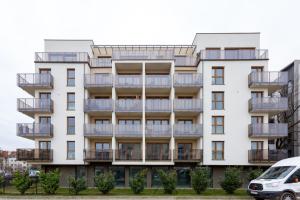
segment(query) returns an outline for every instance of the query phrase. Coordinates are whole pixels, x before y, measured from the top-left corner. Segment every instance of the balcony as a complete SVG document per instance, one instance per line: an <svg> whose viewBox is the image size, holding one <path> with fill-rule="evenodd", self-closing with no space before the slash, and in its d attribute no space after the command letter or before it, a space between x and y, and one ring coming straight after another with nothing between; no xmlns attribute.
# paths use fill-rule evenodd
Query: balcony
<svg viewBox="0 0 300 200"><path fill-rule="evenodd" d="M85 99L84 106L84 112L89 114L92 115L111 115L111 114L113 110L113 100L111 99Z"/></svg>
<svg viewBox="0 0 300 200"><path fill-rule="evenodd" d="M90 65L91 67L104 68L111 68L112 66L112 59L110 58L91 58L90 61Z"/></svg>
<svg viewBox="0 0 300 200"><path fill-rule="evenodd" d="M146 125L145 136L147 138L170 138L172 136L172 132L171 125L166 125L152 124L148 124Z"/></svg>
<svg viewBox="0 0 300 200"><path fill-rule="evenodd" d="M255 150L248 150L248 162L251 163L263 163L276 162L283 159L288 158L288 154L287 150L284 149L280 150L274 150L262 149L259 149Z"/></svg>
<svg viewBox="0 0 300 200"><path fill-rule="evenodd" d="M138 124L119 124L115 126L115 137L120 138L131 138L133 137L138 138L142 138L143 136L142 125Z"/></svg>
<svg viewBox="0 0 300 200"><path fill-rule="evenodd" d="M28 73L24 74L17 74L17 82L18 86L33 96L36 89L52 89L53 87L53 76L50 74L31 73Z"/></svg>
<svg viewBox="0 0 300 200"><path fill-rule="evenodd" d="M264 123L266 124L260 123L256 123L258 124L249 124L248 129L248 134L250 138L255 138L259 137L272 138L287 137L288 135L288 124L286 123Z"/></svg>
<svg viewBox="0 0 300 200"><path fill-rule="evenodd" d="M171 161L171 156L172 158L171 151L172 150L167 150L167 151L160 149L157 150L159 151L146 151L146 161Z"/></svg>
<svg viewBox="0 0 300 200"><path fill-rule="evenodd" d="M175 56L175 66L178 67L197 67L198 62L196 61L198 61L197 57L187 56Z"/></svg>
<svg viewBox="0 0 300 200"><path fill-rule="evenodd" d="M99 93L100 92L111 92L111 88L113 87L113 78L112 74L108 74L108 73L106 74L85 74L84 81L84 87L90 91Z"/></svg>
<svg viewBox="0 0 300 200"><path fill-rule="evenodd" d="M89 63L89 56L87 52L36 52L35 55L35 62L38 63Z"/></svg>
<svg viewBox="0 0 300 200"><path fill-rule="evenodd" d="M120 113L118 114L122 113L127 115L131 113L137 113L141 114L143 110L142 105L142 100L136 99L120 99L115 101L115 112Z"/></svg>
<svg viewBox="0 0 300 200"><path fill-rule="evenodd" d="M142 159L142 151L139 149L129 149L125 150L117 149L115 151L115 160L118 161L141 161Z"/></svg>
<svg viewBox="0 0 300 200"><path fill-rule="evenodd" d="M18 123L17 126L17 135L28 139L45 138L52 138L53 136L53 126L52 124L48 124L30 123Z"/></svg>
<svg viewBox="0 0 300 200"><path fill-rule="evenodd" d="M203 125L201 124L175 124L174 126L174 130L173 134L175 138L198 138L203 136Z"/></svg>
<svg viewBox="0 0 300 200"><path fill-rule="evenodd" d="M175 99L173 105L174 112L178 115L182 114L183 115L197 115L201 112L203 111L203 106L202 99Z"/></svg>
<svg viewBox="0 0 300 200"><path fill-rule="evenodd" d="M249 112L253 113L257 113L266 112L270 114L274 114L288 110L288 98L286 97L263 97L261 98L251 98L248 103L249 107Z"/></svg>
<svg viewBox="0 0 300 200"><path fill-rule="evenodd" d="M264 49L234 49L220 50L216 49L214 50L201 50L200 53L200 59L203 60L267 60L268 58L268 50Z"/></svg>
<svg viewBox="0 0 300 200"><path fill-rule="evenodd" d="M174 150L174 162L202 162L203 160L203 150L201 149L196 149L186 150L176 149L178 150Z"/></svg>
<svg viewBox="0 0 300 200"><path fill-rule="evenodd" d="M163 89L165 88L170 89L171 87L171 76L169 75L162 75L156 74L158 75L146 75L146 82L145 87L151 89Z"/></svg>
<svg viewBox="0 0 300 200"><path fill-rule="evenodd" d="M99 150L95 150L85 149L84 152L84 160L87 162L112 162L113 158L113 151L111 149Z"/></svg>
<svg viewBox="0 0 300 200"><path fill-rule="evenodd" d="M53 159L53 150L51 149L17 149L16 156L17 160L20 161L37 162L51 162Z"/></svg>
<svg viewBox="0 0 300 200"><path fill-rule="evenodd" d="M115 49L113 52L112 58L115 60L170 60L174 59L174 51L175 50L171 49L162 50L156 49L158 50L152 49L147 48L149 49L144 48L145 50L142 49L138 47L135 47L138 49L134 50L120 50Z"/></svg>
<svg viewBox="0 0 300 200"><path fill-rule="evenodd" d="M141 89L142 87L143 82L142 75L116 75L115 78L115 87L118 88L136 89L138 88Z"/></svg>
<svg viewBox="0 0 300 200"><path fill-rule="evenodd" d="M200 89L199 88L203 86L202 74L200 73L175 73L174 76L174 86L176 90L176 91L181 92L181 91L183 92L188 88L190 92L196 92Z"/></svg>
<svg viewBox="0 0 300 200"><path fill-rule="evenodd" d="M165 99L147 99L146 102L146 108L145 106L146 115L148 116L152 114L153 115L170 115L171 111L171 100Z"/></svg>
<svg viewBox="0 0 300 200"><path fill-rule="evenodd" d="M96 138L100 137L103 138L103 137L107 138L111 138L113 135L113 128L112 124L85 124L84 127L84 136L90 138Z"/></svg>
<svg viewBox="0 0 300 200"><path fill-rule="evenodd" d="M31 98L21 98L17 99L17 105L18 111L31 117L34 117L34 114L49 114L53 113L53 101L50 99Z"/></svg>

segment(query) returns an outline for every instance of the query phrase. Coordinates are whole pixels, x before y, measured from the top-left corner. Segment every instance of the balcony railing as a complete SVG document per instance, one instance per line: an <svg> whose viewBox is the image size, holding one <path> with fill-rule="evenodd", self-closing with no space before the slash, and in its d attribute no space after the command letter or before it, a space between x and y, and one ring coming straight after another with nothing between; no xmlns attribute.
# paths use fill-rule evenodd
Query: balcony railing
<svg viewBox="0 0 300 200"><path fill-rule="evenodd" d="M17 160L22 161L27 161L48 162L53 160L53 153L52 149L17 149L16 155L17 159Z"/></svg>
<svg viewBox="0 0 300 200"><path fill-rule="evenodd" d="M110 58L92 58L91 57L90 62L91 67L112 67L112 59Z"/></svg>
<svg viewBox="0 0 300 200"><path fill-rule="evenodd" d="M142 125L138 124L118 124L117 126L116 124L115 136L118 137L142 137L143 135L142 129Z"/></svg>
<svg viewBox="0 0 300 200"><path fill-rule="evenodd" d="M124 150L120 149L116 149L115 152L115 160L120 161L141 161L142 159L142 151L137 149L130 149Z"/></svg>
<svg viewBox="0 0 300 200"><path fill-rule="evenodd" d="M279 112L288 110L288 101L287 97L262 97L260 98L251 98L248 103L249 105L249 111L252 112L269 112L267 111L274 112Z"/></svg>
<svg viewBox="0 0 300 200"><path fill-rule="evenodd" d="M174 87L199 87L203 86L202 75L201 73L176 73L174 76Z"/></svg>
<svg viewBox="0 0 300 200"><path fill-rule="evenodd" d="M84 83L85 88L89 88L106 87L112 87L113 85L113 78L112 74L85 74Z"/></svg>
<svg viewBox="0 0 300 200"><path fill-rule="evenodd" d="M170 49L171 50L114 50L112 55L113 59L118 60L170 60L174 59L174 50Z"/></svg>
<svg viewBox="0 0 300 200"><path fill-rule="evenodd" d="M272 72L264 71L262 72L251 72L248 76L248 83L250 87L261 86L283 86L288 84L288 73L286 72Z"/></svg>
<svg viewBox="0 0 300 200"><path fill-rule="evenodd" d="M116 75L115 78L115 87L118 88L142 88L142 76L140 75Z"/></svg>
<svg viewBox="0 0 300 200"><path fill-rule="evenodd" d="M190 66L192 67L197 66L197 57L185 56L175 56L175 66L180 67Z"/></svg>
<svg viewBox="0 0 300 200"><path fill-rule="evenodd" d="M149 161L170 161L172 156L171 154L171 150L162 150L158 149L158 151L150 151L146 149L146 160Z"/></svg>
<svg viewBox="0 0 300 200"><path fill-rule="evenodd" d="M205 60L263 60L268 59L268 50L264 49L235 49L229 50L231 49L225 50L219 50L215 49L217 50L201 50L200 55L200 59Z"/></svg>
<svg viewBox="0 0 300 200"><path fill-rule="evenodd" d="M46 138L53 137L53 126L52 124L42 123L18 123L17 126L17 135L21 137L30 138Z"/></svg>
<svg viewBox="0 0 300 200"><path fill-rule="evenodd" d="M171 76L169 75L146 75L146 83L145 87L148 88L171 88Z"/></svg>
<svg viewBox="0 0 300 200"><path fill-rule="evenodd" d="M148 137L170 137L172 136L172 132L171 125L166 125L168 124L164 125L148 124L146 125L145 136Z"/></svg>
<svg viewBox="0 0 300 200"><path fill-rule="evenodd" d="M87 52L36 52L35 55L35 62L46 62L63 63L63 62L70 63L74 63L89 62L89 56Z"/></svg>
<svg viewBox="0 0 300 200"><path fill-rule="evenodd" d="M146 112L171 112L171 100L165 99L147 99L146 102L146 109L145 107Z"/></svg>
<svg viewBox="0 0 300 200"><path fill-rule="evenodd" d="M203 136L203 125L201 124L175 124L174 127L174 134L173 132L174 137L199 137Z"/></svg>
<svg viewBox="0 0 300 200"><path fill-rule="evenodd" d="M174 102L174 111L181 112L201 112L203 109L203 104L201 99L175 99Z"/></svg>
<svg viewBox="0 0 300 200"><path fill-rule="evenodd" d="M84 127L84 136L89 137L112 137L113 135L113 128L112 124L85 124Z"/></svg>
<svg viewBox="0 0 300 200"><path fill-rule="evenodd" d="M111 99L85 99L84 111L87 112L112 112L113 110L113 100Z"/></svg>
<svg viewBox="0 0 300 200"><path fill-rule="evenodd" d="M249 124L248 129L248 133L249 137L287 137L288 135L288 127L287 123L258 123L256 124Z"/></svg>
<svg viewBox="0 0 300 200"><path fill-rule="evenodd" d="M142 112L142 100L132 99L120 99L115 101L115 111L118 112Z"/></svg>
<svg viewBox="0 0 300 200"><path fill-rule="evenodd" d="M113 151L111 149L99 150L95 150L85 149L84 152L84 160L87 161L91 161L108 162L112 162L113 158Z"/></svg>
<svg viewBox="0 0 300 200"><path fill-rule="evenodd" d="M21 74L17 74L17 83L19 87L24 88L28 87L33 88L44 88L48 89L49 88L53 88L53 77L51 74L47 73L48 74L34 73L25 73Z"/></svg>
<svg viewBox="0 0 300 200"><path fill-rule="evenodd" d="M33 98L19 98L17 101L18 112L19 111L25 113L23 114L36 113L52 113L53 111L53 102L51 99Z"/></svg>
<svg viewBox="0 0 300 200"><path fill-rule="evenodd" d="M193 149L189 150L177 149L178 150L174 150L174 161L177 162L201 162L203 159L203 150L201 149Z"/></svg>
<svg viewBox="0 0 300 200"><path fill-rule="evenodd" d="M248 159L249 163L266 162L276 162L280 160L284 159L288 157L288 153L287 150L284 149L280 150L274 150L262 149L258 149L256 150L248 150Z"/></svg>

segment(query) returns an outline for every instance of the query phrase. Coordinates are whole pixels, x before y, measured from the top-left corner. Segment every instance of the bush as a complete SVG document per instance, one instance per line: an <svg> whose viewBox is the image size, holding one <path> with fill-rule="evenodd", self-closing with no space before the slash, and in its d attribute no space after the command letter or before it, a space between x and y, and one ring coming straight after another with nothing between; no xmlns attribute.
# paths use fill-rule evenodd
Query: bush
<svg viewBox="0 0 300 200"><path fill-rule="evenodd" d="M28 172L22 173L18 171L14 175L14 177L12 181L12 185L16 187L16 188L22 195L25 194L26 191L31 187L32 183L32 182L29 176Z"/></svg>
<svg viewBox="0 0 300 200"><path fill-rule="evenodd" d="M0 175L0 186L3 190L4 193L5 182L5 179L4 175Z"/></svg>
<svg viewBox="0 0 300 200"><path fill-rule="evenodd" d="M103 194L107 194L108 193L114 188L115 184L115 179L113 174L110 170L109 172L103 173L100 174L95 177L95 185L99 191L103 193Z"/></svg>
<svg viewBox="0 0 300 200"><path fill-rule="evenodd" d="M46 194L55 194L55 193L59 187L59 181L60 175L58 169L56 169L56 170L45 173L46 172L41 172L40 175L40 183L43 190Z"/></svg>
<svg viewBox="0 0 300 200"><path fill-rule="evenodd" d="M209 171L207 167L199 167L201 168L197 168L191 172L191 176L192 186L196 193L199 194L205 191L209 185L210 184L210 180Z"/></svg>
<svg viewBox="0 0 300 200"><path fill-rule="evenodd" d="M241 175L241 170L239 168L233 167L229 167L225 169L224 179L221 183L221 187L229 194L233 194L235 190L242 186L241 178L240 173Z"/></svg>
<svg viewBox="0 0 300 200"><path fill-rule="evenodd" d="M70 193L73 194L78 195L79 193L80 192L86 189L86 183L84 179L85 178L79 178L77 179L73 177L70 177L69 180Z"/></svg>
<svg viewBox="0 0 300 200"><path fill-rule="evenodd" d="M260 168L255 168L257 169L252 169L248 174L247 178L249 182L252 180L253 180L260 176L263 172L264 171Z"/></svg>
<svg viewBox="0 0 300 200"><path fill-rule="evenodd" d="M175 189L176 189L177 181L177 175L176 170L169 170L168 172L164 172L166 171L159 169L161 170L158 170L159 177L164 189L164 192L167 194L172 194Z"/></svg>
<svg viewBox="0 0 300 200"><path fill-rule="evenodd" d="M145 169L136 174L134 178L130 180L130 184L131 190L132 190L134 194L141 194L139 193L143 192L145 183L145 177L147 173L147 170Z"/></svg>

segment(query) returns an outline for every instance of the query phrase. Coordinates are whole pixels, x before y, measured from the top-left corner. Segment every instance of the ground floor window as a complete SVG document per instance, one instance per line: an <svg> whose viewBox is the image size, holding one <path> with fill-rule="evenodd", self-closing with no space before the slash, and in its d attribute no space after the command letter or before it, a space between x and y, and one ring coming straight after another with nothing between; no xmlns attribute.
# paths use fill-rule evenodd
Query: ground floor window
<svg viewBox="0 0 300 200"><path fill-rule="evenodd" d="M115 183L117 187L124 187L125 185L125 167L113 167L112 170L113 174L114 172L115 178Z"/></svg>
<svg viewBox="0 0 300 200"><path fill-rule="evenodd" d="M179 168L175 171L177 171L177 186L182 187L190 187L191 185L190 169L188 168Z"/></svg>
<svg viewBox="0 0 300 200"><path fill-rule="evenodd" d="M156 168L152 168L151 175L151 187L160 187L162 186L158 172L159 168L160 169L167 171L167 167L154 167Z"/></svg>
<svg viewBox="0 0 300 200"><path fill-rule="evenodd" d="M78 178L84 178L86 175L86 171L85 166L76 166L75 169L75 177Z"/></svg>
<svg viewBox="0 0 300 200"><path fill-rule="evenodd" d="M95 176L97 176L101 174L102 173L106 172L106 167L102 166L95 166Z"/></svg>

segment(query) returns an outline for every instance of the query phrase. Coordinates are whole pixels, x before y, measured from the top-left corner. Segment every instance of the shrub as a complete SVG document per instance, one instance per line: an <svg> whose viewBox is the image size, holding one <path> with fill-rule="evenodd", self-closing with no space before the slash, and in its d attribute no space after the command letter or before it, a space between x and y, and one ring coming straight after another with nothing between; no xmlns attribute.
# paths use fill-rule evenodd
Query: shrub
<svg viewBox="0 0 300 200"><path fill-rule="evenodd" d="M59 181L60 175L58 169L56 169L56 170L45 173L46 172L41 172L40 175L40 183L43 190L46 194L55 194L55 193L59 187Z"/></svg>
<svg viewBox="0 0 300 200"><path fill-rule="evenodd" d="M164 192L167 194L172 194L175 189L176 189L177 179L177 175L176 170L170 170L166 172L165 171L160 169L161 170L158 170L159 177L164 189Z"/></svg>
<svg viewBox="0 0 300 200"><path fill-rule="evenodd" d="M22 195L25 194L26 191L31 187L32 183L32 182L29 176L28 172L22 173L18 171L14 175L14 177L12 181L12 186L13 184L16 188Z"/></svg>
<svg viewBox="0 0 300 200"><path fill-rule="evenodd" d="M5 183L5 179L4 175L0 175L0 186L3 190L4 193Z"/></svg>
<svg viewBox="0 0 300 200"><path fill-rule="evenodd" d="M145 177L147 173L147 170L145 169L136 174L134 178L130 180L130 184L131 190L132 190L134 194L141 194L139 193L143 192L145 183Z"/></svg>
<svg viewBox="0 0 300 200"><path fill-rule="evenodd" d="M255 168L257 169L252 169L248 174L247 178L249 182L252 180L253 180L260 176L263 172L264 171L260 168Z"/></svg>
<svg viewBox="0 0 300 200"><path fill-rule="evenodd" d="M107 194L108 193L114 188L115 184L115 179L113 174L110 170L109 172L103 173L100 174L95 177L95 185L99 191L103 193L103 194Z"/></svg>
<svg viewBox="0 0 300 200"><path fill-rule="evenodd" d="M240 173L241 175L241 170L239 168L233 167L229 167L225 169L224 179L225 180L221 181L221 187L229 194L233 194L235 190L242 186L241 178Z"/></svg>
<svg viewBox="0 0 300 200"><path fill-rule="evenodd" d="M77 179L73 177L70 177L69 180L70 193L77 195L80 194L78 193L86 189L86 183L84 178L79 178Z"/></svg>
<svg viewBox="0 0 300 200"><path fill-rule="evenodd" d="M210 181L209 171L207 167L199 167L201 168L197 168L191 172L191 176L192 186L196 193L199 194L205 191L209 185Z"/></svg>

